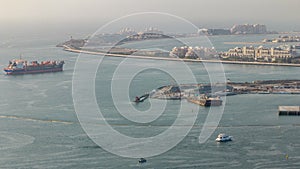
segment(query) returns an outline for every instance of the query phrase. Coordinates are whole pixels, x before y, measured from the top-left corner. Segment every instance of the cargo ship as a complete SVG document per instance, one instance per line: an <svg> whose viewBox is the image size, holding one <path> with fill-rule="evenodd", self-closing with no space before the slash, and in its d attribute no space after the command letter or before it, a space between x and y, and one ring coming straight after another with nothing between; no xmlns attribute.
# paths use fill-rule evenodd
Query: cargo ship
<svg viewBox="0 0 300 169"><path fill-rule="evenodd" d="M4 70L7 75L13 75L32 74L39 73L56 72L63 71L63 69L64 61L43 61L39 63L38 61L32 61L29 63L25 60L20 59L16 59L16 60L9 61L9 63L8 65Z"/></svg>

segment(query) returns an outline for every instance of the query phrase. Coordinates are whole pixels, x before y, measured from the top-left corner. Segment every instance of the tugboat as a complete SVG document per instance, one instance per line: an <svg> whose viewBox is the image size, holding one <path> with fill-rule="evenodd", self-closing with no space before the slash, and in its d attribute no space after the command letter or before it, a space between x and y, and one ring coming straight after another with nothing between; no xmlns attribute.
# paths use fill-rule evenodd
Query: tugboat
<svg viewBox="0 0 300 169"><path fill-rule="evenodd" d="M140 158L138 162L139 162L140 164L145 163L148 161L144 158Z"/></svg>
<svg viewBox="0 0 300 169"><path fill-rule="evenodd" d="M142 102L148 98L149 96L149 94L145 94L139 97L137 95L134 101L135 102L137 103Z"/></svg>
<svg viewBox="0 0 300 169"><path fill-rule="evenodd" d="M223 133L221 133L221 135L220 133L216 139L217 142L223 142L232 141L232 136L229 136Z"/></svg>
<svg viewBox="0 0 300 169"><path fill-rule="evenodd" d="M64 61L43 61L40 63L36 61L33 61L29 63L25 60L20 59L16 59L16 60L9 61L9 63L8 65L4 70L7 75L13 75L28 74L43 73L52 72L56 72L63 71L63 69Z"/></svg>

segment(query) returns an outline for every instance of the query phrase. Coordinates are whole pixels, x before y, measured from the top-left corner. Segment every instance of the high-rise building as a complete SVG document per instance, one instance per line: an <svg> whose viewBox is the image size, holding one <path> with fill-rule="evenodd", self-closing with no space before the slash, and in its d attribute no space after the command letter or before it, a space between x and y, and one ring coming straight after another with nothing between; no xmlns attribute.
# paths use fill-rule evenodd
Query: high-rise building
<svg viewBox="0 0 300 169"><path fill-rule="evenodd" d="M253 24L245 24L243 25L234 25L230 30L232 34L263 34L267 33L267 29L265 25L257 24L251 25Z"/></svg>

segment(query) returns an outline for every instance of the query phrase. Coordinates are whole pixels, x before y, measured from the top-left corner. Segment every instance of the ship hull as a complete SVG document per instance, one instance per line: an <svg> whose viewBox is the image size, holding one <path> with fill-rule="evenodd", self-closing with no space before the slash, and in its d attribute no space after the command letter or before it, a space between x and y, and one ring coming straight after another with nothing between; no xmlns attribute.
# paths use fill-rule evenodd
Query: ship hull
<svg viewBox="0 0 300 169"><path fill-rule="evenodd" d="M63 66L64 62L61 63L61 64L53 66L38 66L22 68L4 68L5 73L8 75L16 75L33 74L43 73L58 72L63 71Z"/></svg>
<svg viewBox="0 0 300 169"><path fill-rule="evenodd" d="M45 73L54 72L58 72L63 71L63 70L62 66L61 68L44 69L38 70L3 70L5 71L7 75L17 75L32 74Z"/></svg>

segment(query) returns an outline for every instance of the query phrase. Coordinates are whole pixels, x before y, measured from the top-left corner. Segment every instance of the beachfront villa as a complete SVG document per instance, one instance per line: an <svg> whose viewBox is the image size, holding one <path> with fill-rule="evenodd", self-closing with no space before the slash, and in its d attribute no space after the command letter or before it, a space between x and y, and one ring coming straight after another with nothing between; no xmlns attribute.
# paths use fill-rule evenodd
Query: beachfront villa
<svg viewBox="0 0 300 169"><path fill-rule="evenodd" d="M279 59L285 59L294 58L296 54L295 50L294 50L289 46L274 47L270 48L265 47L261 46L257 47L249 46L250 47L246 46L242 47L238 47L231 49L230 49L226 52L220 53L220 57L224 59L237 58L248 59L252 59L255 61L259 60L262 61L273 62Z"/></svg>

